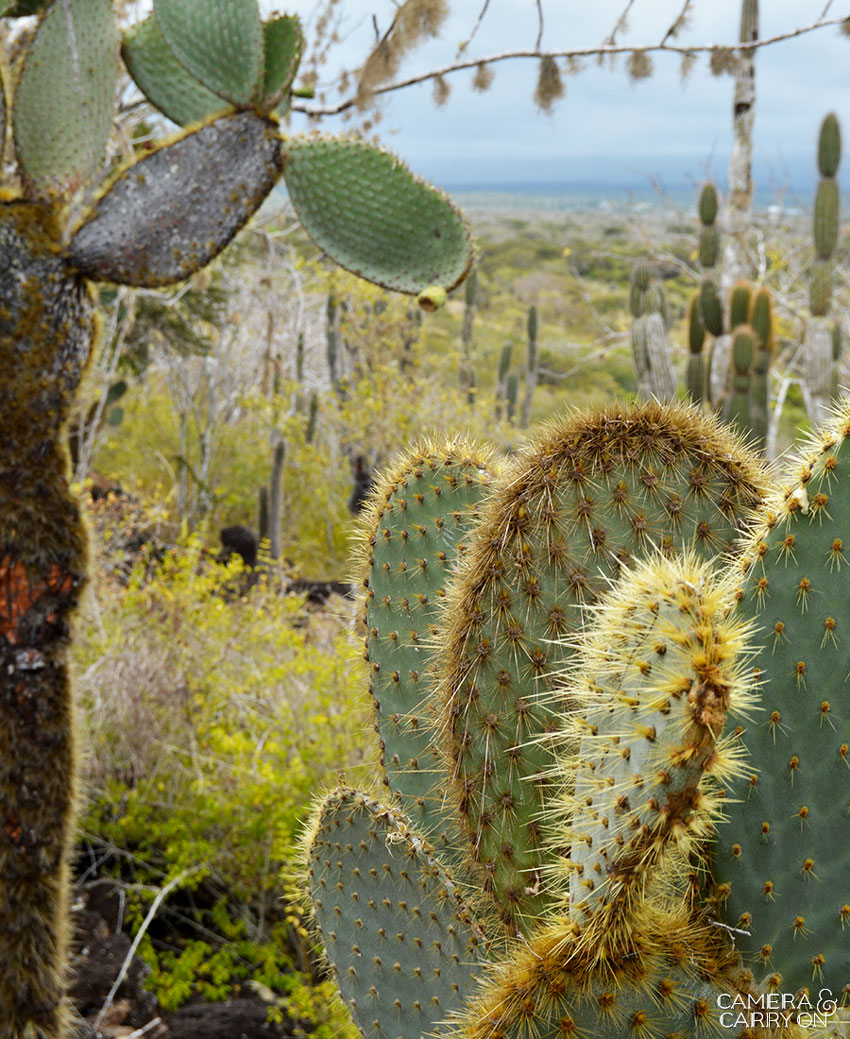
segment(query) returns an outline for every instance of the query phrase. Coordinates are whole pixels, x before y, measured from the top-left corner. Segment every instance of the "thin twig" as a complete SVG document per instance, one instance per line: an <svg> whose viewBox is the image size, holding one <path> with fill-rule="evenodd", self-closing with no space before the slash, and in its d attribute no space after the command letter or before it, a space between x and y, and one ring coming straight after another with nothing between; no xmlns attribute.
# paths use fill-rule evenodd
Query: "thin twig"
<svg viewBox="0 0 850 1039"><path fill-rule="evenodd" d="M626 6L615 23L614 27L609 35L602 43L606 46L614 46L616 42L616 37L618 33L627 30L628 17L635 0L627 0Z"/></svg>
<svg viewBox="0 0 850 1039"><path fill-rule="evenodd" d="M125 1037L128 1039L140 1039L154 1028L162 1024L162 1019L158 1016L157 1016L145 1025L135 1030Z"/></svg>
<svg viewBox="0 0 850 1039"><path fill-rule="evenodd" d="M536 0L536 4L538 16L538 33L536 41L535 48L538 49L541 47L544 29L544 18L542 4L542 0Z"/></svg>
<svg viewBox="0 0 850 1039"><path fill-rule="evenodd" d="M475 37L486 14L490 4L490 0L485 0L469 36L458 48L458 54L462 53L469 45Z"/></svg>
<svg viewBox="0 0 850 1039"><path fill-rule="evenodd" d="M168 894L191 874L196 872L206 866L195 866L183 871L161 888L154 900L127 954L119 972L93 1025L93 1030L97 1032L104 1017L111 1006L115 996L126 976L139 945L149 926L155 917L161 903Z"/></svg>
<svg viewBox="0 0 850 1039"><path fill-rule="evenodd" d="M376 87L372 91L373 96L381 96L460 71L510 60L527 59L539 60L545 57L575 59L598 56L630 54L637 50L647 53L668 53L682 55L710 53L719 47L715 44L677 45L667 43L642 46L638 45L608 45L560 50L527 49L503 52L459 61L392 83ZM814 23L758 40L724 45L722 49L752 52L771 45L796 38L824 28L841 25L850 19L849 15L820 20ZM334 105L316 106L293 104L291 109L313 118L340 114L357 105L357 96L352 96Z"/></svg>
<svg viewBox="0 0 850 1039"><path fill-rule="evenodd" d="M661 46L664 46L671 37L676 37L683 26L693 0L684 0L684 3L679 13L670 26L661 41ZM821 21L826 17L824 12L819 20ZM830 4L833 1L829 0Z"/></svg>

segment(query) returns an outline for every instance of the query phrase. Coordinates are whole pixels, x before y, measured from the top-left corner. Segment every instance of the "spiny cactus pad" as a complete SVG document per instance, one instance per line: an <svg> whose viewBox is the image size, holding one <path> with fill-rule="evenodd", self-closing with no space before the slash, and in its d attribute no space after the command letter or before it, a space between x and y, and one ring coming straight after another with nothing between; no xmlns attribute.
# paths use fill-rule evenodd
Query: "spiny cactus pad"
<svg viewBox="0 0 850 1039"><path fill-rule="evenodd" d="M782 991L828 986L837 995L850 980L850 689L847 683L850 588L846 546L850 547L850 411L846 408L807 453L792 488L756 536L744 563L741 614L761 627L763 646L753 662L763 677L762 709L741 735L751 768L732 788L727 822L718 825L714 859L714 909L729 924L749 933L735 936L748 968Z"/></svg>
<svg viewBox="0 0 850 1039"><path fill-rule="evenodd" d="M103 157L112 124L117 71L117 36L110 0L63 0L53 3L42 17L25 59L16 90L12 117L16 152L23 176L29 197L50 197L74 190L94 173Z"/></svg>
<svg viewBox="0 0 850 1039"><path fill-rule="evenodd" d="M302 224L314 242L341 266L384 287L415 295L427 286L440 285L449 290L457 285L470 269L474 253L470 231L462 216L445 195L413 176L400 159L361 140L323 137L285 138L284 142L284 174L291 201Z"/></svg>
<svg viewBox="0 0 850 1039"><path fill-rule="evenodd" d="M158 286L185 278L201 268L228 244L266 197L280 174L280 143L275 124L248 111L223 116L144 157L122 173L97 202L92 216L75 232L69 247L70 258L80 271L92 278L134 285Z"/></svg>
<svg viewBox="0 0 850 1039"><path fill-rule="evenodd" d="M376 722L388 784L417 829L439 849L456 839L444 808L444 791L438 789L442 763L433 744L436 675L433 666L435 627L439 623L445 585L477 514L477 508L491 481L491 454L457 437L413 447L384 473L375 491L363 524L364 550L368 572L365 583L366 650Z"/></svg>
<svg viewBox="0 0 850 1039"><path fill-rule="evenodd" d="M152 14L125 33L122 45L122 56L129 72L138 87L151 103L171 120L181 126L206 119L229 108L229 102L203 85L181 65L166 42L155 18Z"/></svg>
<svg viewBox="0 0 850 1039"><path fill-rule="evenodd" d="M299 67L304 44L304 38L299 19L294 16L284 15L264 23L264 40L265 62L264 82L262 91L264 105L274 98L280 98L287 92L293 81Z"/></svg>
<svg viewBox="0 0 850 1039"><path fill-rule="evenodd" d="M450 878L426 849L421 839L411 834L402 815L362 794L342 787L327 796L316 811L308 836L308 879L317 924L327 956L346 1003L366 1039L417 1039L421 1036L446 1034L446 1022L459 1008L481 970L485 951L483 937L473 924Z"/></svg>
<svg viewBox="0 0 850 1039"><path fill-rule="evenodd" d="M154 0L154 15L170 48L181 65L210 90L238 106L247 106L260 99L264 75L264 36L257 0Z"/></svg>
<svg viewBox="0 0 850 1039"><path fill-rule="evenodd" d="M734 579L715 577L711 564L687 552L670 560L657 556L636 564L590 612L587 633L578 637L559 698L568 702L555 748L555 777L561 791L547 812L547 826L557 846L569 846L568 857L558 864L566 879L570 917L584 926L583 940L599 952L617 944L632 930L650 882L673 850L683 860L697 850L717 816L717 794L739 767L737 739L721 738L729 716L741 723L753 706L748 669L746 624L732 615L736 604Z"/></svg>
<svg viewBox="0 0 850 1039"><path fill-rule="evenodd" d="M681 916L648 910L631 940L614 954L598 957L580 943L581 928L562 919L545 926L527 942L513 947L496 965L453 1034L459 1039L626 1039L665 1037L669 1039L700 1039L723 1034L719 1021L718 996L730 992L726 980L729 968L728 955L706 935L689 926Z"/></svg>
<svg viewBox="0 0 850 1039"><path fill-rule="evenodd" d="M570 416L539 437L503 470L485 507L473 541L448 595L450 624L444 639L445 698L443 723L448 734L453 790L482 889L490 892L510 931L526 929L547 902L540 889L542 868L554 859L556 850L542 844L540 810L551 762L549 749L540 743L540 736L558 727L556 704L552 700L553 680L571 651L562 640L581 625L583 608L597 598L623 565L659 549L669 554L691 545L705 559L727 552L768 486L755 459L713 421L691 409L649 403L640 407L611 406L594 413Z"/></svg>

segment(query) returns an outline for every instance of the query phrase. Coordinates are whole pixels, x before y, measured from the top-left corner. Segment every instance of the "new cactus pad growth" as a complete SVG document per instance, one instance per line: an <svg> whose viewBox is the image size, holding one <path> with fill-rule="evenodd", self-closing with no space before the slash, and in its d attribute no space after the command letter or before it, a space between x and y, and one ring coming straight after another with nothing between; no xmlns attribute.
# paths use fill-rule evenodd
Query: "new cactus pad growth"
<svg viewBox="0 0 850 1039"><path fill-rule="evenodd" d="M590 613L587 632L577 636L563 691L565 703L555 747L557 791L546 820L553 839L570 849L556 869L565 878L569 917L583 927L579 942L607 956L626 945L645 902L648 887L673 851L683 863L699 850L717 818L722 785L741 771L739 741L725 733L728 717L741 724L753 710L752 677L747 658L749 627L735 614L735 578L717 578L710 563L688 552L671 560L656 556L637 564Z"/></svg>

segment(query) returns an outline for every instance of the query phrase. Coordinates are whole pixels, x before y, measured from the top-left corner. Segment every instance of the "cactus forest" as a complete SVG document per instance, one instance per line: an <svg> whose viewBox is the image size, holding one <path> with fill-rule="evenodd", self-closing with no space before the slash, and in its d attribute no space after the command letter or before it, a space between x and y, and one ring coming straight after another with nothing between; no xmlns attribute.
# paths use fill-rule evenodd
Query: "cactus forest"
<svg viewBox="0 0 850 1039"><path fill-rule="evenodd" d="M846 393L847 232L841 221L841 110L810 113L810 210L750 226L759 262L745 277L730 258L742 239L740 191L703 178L686 211L549 213L462 208L372 138L383 92L397 89L406 53L439 33L450 7L434 0L402 0L359 71L349 132L329 133L319 70L347 27L333 0L303 18L252 0L6 0L0 17L0 1039L116 1039L315 1035L320 1039L845 1039L850 1033L850 409ZM695 47L736 83L736 120L759 40L757 2L744 0L735 48ZM537 108L550 114L576 56L542 52L543 4L539 3ZM486 2L454 65L428 73L438 102L448 96L447 74L470 68L482 93L506 53L474 63L462 55L488 13ZM651 74L650 54L635 48L625 63L634 82ZM658 49L678 50L690 2ZM596 55L620 52L626 14ZM827 8L805 33L837 23Z"/></svg>

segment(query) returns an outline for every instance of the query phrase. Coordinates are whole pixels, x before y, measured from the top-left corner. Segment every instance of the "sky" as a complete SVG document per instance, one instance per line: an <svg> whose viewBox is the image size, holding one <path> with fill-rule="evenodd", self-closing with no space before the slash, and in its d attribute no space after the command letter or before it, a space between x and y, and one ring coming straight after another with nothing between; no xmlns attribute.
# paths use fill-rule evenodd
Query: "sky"
<svg viewBox="0 0 850 1039"><path fill-rule="evenodd" d="M566 80L566 94L549 116L538 111L532 101L537 69L534 60L516 60L495 65L493 87L484 95L471 89L472 72L463 71L450 76L451 96L445 107L435 107L429 83L392 94L378 129L383 144L403 157L417 172L444 185L598 181L620 184L658 177L671 184L699 182L709 175L724 182L732 136L733 78L711 76L706 55L699 57L684 88L680 82L680 60L673 54L656 56L654 77L632 84L620 59L613 69L587 62L583 72ZM825 113L835 110L850 136L850 40L832 27L760 50L756 59L757 106L754 149L756 178L762 187L805 187L815 180L814 153L819 124ZM543 46L555 49L597 45L610 33L627 0L542 0L545 19ZM538 30L535 0L490 0L488 12L467 54L477 56L534 45ZM374 39L373 13L382 31L392 18L393 0L341 0L340 41L329 58L328 76L341 66L356 67ZM405 75L450 63L473 26L483 0L451 0L452 14L438 40L429 42L406 59ZM679 42L729 44L737 39L741 0L693 0L694 18ZM683 0L634 0L627 32L618 41L638 45L658 42L681 8ZM813 23L822 13L827 0L761 0L761 38ZM314 0L290 0L285 9L309 24ZM849 0L833 0L830 16L850 15ZM309 128L304 117L292 116L292 131ZM330 132L344 127L331 118L321 125Z"/></svg>

